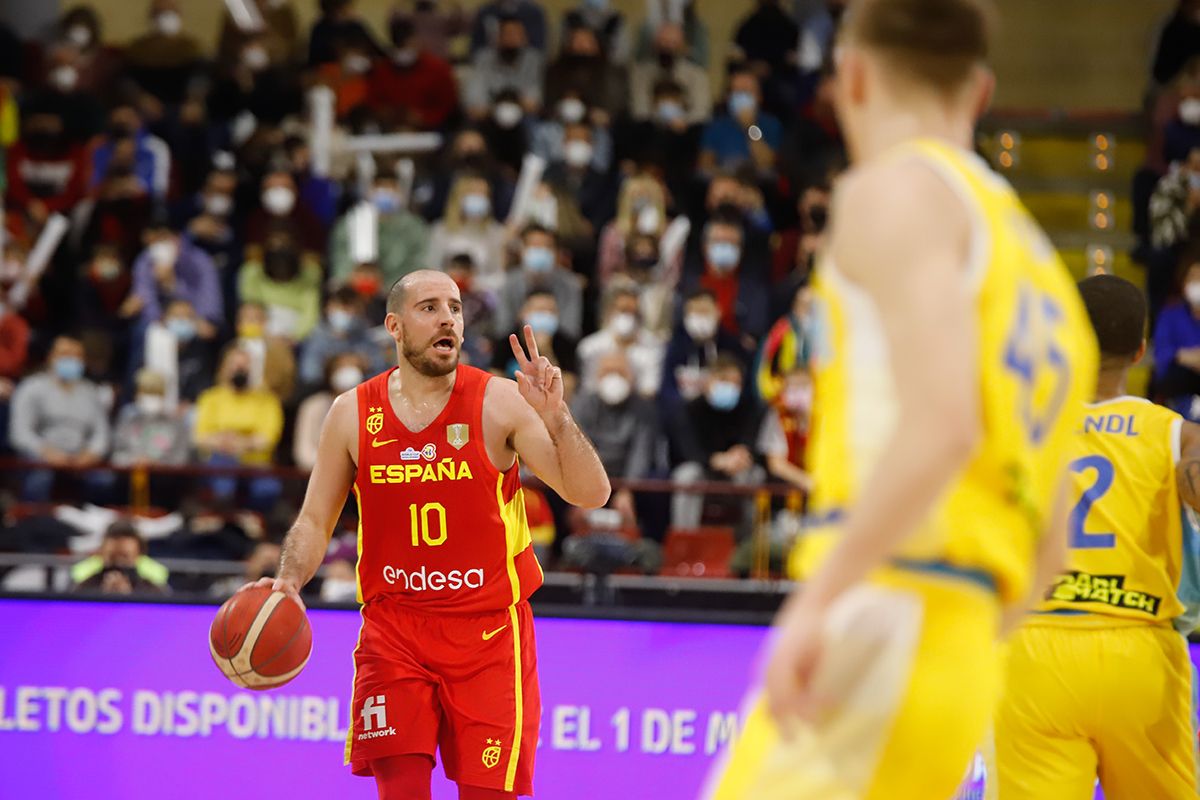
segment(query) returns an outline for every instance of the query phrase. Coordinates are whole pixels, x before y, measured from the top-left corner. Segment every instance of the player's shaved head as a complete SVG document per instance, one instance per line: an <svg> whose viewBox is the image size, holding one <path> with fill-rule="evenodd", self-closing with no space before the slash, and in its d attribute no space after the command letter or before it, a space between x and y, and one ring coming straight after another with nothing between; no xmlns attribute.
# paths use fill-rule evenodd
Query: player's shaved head
<svg viewBox="0 0 1200 800"><path fill-rule="evenodd" d="M1140 353L1143 344L1147 313L1146 300L1143 291L1127 280L1111 275L1096 275L1082 281L1077 285L1096 335L1101 354L1104 360L1119 360L1125 366Z"/></svg>
<svg viewBox="0 0 1200 800"><path fill-rule="evenodd" d="M410 290L418 286L423 286L427 285L434 290L443 289L449 289L457 293L457 285L447 274L434 270L417 270L402 277L393 284L389 292L386 303L386 312L398 314L408 301Z"/></svg>
<svg viewBox="0 0 1200 800"><path fill-rule="evenodd" d="M995 10L990 0L857 0L850 4L844 20L842 32L844 41L866 48L884 59L892 73L944 93L953 93L967 83L976 68L987 60L994 28Z"/></svg>

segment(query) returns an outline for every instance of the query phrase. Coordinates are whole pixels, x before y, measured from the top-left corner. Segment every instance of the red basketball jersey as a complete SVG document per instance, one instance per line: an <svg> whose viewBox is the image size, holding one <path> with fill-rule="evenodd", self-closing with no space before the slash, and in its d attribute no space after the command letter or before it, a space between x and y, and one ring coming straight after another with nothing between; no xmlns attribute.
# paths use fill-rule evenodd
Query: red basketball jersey
<svg viewBox="0 0 1200 800"><path fill-rule="evenodd" d="M357 572L360 602L369 603L382 597L425 611L473 614L504 609L530 596L544 580L534 552L516 463L503 474L494 467L486 451L482 428L482 409L489 373L460 364L450 398L439 416L421 432L413 433L398 420L388 396L388 371L367 381L357 388L359 422L358 467L354 486L359 512Z"/></svg>

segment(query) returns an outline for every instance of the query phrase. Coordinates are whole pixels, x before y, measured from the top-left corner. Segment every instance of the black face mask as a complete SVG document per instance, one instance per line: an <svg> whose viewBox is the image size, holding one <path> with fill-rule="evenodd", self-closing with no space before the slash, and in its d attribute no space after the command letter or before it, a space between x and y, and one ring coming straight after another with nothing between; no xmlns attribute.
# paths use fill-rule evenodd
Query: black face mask
<svg viewBox="0 0 1200 800"><path fill-rule="evenodd" d="M658 263L658 257L652 256L644 256L630 259L629 264L630 268L635 271L648 272L654 269Z"/></svg>
<svg viewBox="0 0 1200 800"><path fill-rule="evenodd" d="M501 60L507 63L515 61L521 49L514 47L500 47L497 51Z"/></svg>
<svg viewBox="0 0 1200 800"><path fill-rule="evenodd" d="M415 7L416 11L425 13L432 12L436 6L434 0L417 0Z"/></svg>
<svg viewBox="0 0 1200 800"><path fill-rule="evenodd" d="M716 206L713 210L713 216L733 218L739 218L743 215L743 211L740 206L729 201L723 201Z"/></svg>
<svg viewBox="0 0 1200 800"><path fill-rule="evenodd" d="M828 209L824 206L813 206L809 211L808 215L810 228L813 233L820 233L825 229L828 218Z"/></svg>
<svg viewBox="0 0 1200 800"><path fill-rule="evenodd" d="M277 248L266 252L264 256L264 271L269 278L275 281L288 281L295 278L299 270L299 260L297 252L290 248Z"/></svg>
<svg viewBox="0 0 1200 800"><path fill-rule="evenodd" d="M107 131L110 138L115 140L132 137L137 132L129 126L122 123L114 123L109 125Z"/></svg>
<svg viewBox="0 0 1200 800"><path fill-rule="evenodd" d="M673 69L677 60L677 56L675 53L667 51L658 51L657 57L660 67L667 70Z"/></svg>
<svg viewBox="0 0 1200 800"><path fill-rule="evenodd" d="M249 385L249 373L244 370L238 370L231 375L231 383L234 388L239 391L245 390Z"/></svg>
<svg viewBox="0 0 1200 800"><path fill-rule="evenodd" d="M35 130L28 133L25 138L26 143L31 151L41 154L55 152L61 148L62 142L62 138L61 134L40 130Z"/></svg>

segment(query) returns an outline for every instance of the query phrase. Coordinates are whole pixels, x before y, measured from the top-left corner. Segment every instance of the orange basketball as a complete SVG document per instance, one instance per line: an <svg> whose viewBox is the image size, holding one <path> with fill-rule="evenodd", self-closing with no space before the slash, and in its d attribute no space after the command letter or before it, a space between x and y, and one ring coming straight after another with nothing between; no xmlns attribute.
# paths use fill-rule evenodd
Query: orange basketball
<svg viewBox="0 0 1200 800"><path fill-rule="evenodd" d="M305 612L297 602L282 592L272 592L269 587L249 586L238 591L222 605L211 625L209 635L211 656L223 674L239 687L260 690L281 686L299 674L309 659L312 642L311 631Z"/></svg>

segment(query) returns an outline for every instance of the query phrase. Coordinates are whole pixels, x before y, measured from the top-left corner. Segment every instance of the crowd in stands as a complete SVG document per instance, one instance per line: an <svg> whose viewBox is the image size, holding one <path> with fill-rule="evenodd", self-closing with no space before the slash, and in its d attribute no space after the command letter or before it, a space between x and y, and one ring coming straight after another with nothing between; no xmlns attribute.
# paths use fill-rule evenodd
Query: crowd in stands
<svg viewBox="0 0 1200 800"><path fill-rule="evenodd" d="M780 0L751 3L726 42L717 42L691 0L647 0L644 18L629 18L604 0L582 0L555 20L534 0L492 0L470 14L448 0L402 0L386 19L366 21L351 0L322 0L312 29L303 31L294 0L251 0L263 25L248 30L226 12L214 50L186 25L178 0L149 0L143 33L124 43L106 38L102 19L86 4L71 6L45 34L24 40L0 29L0 141L5 161L3 254L0 265L0 429L7 453L37 462L13 487L23 502L44 502L68 492L102 506L128 503L129 478L104 466L193 464L312 468L321 421L336 395L396 362L394 344L382 329L384 299L393 281L418 268L444 269L460 287L465 309L464 361L507 376L515 369L505 339L523 324L531 325L542 353L563 369L572 407L614 478L812 485L802 459L811 391L808 275L826 229L829 185L845 159L830 100L830 49L844 1L809 3L803 16ZM275 474L205 476L198 491L168 476L152 479L154 504L252 510L271 516L293 495ZM610 506L644 535L660 539L668 525L694 529L715 512L700 493L650 499L618 490ZM438 133L443 144L431 153L351 152L346 143L360 136ZM138 571L138 554L117 534L115 567L86 577L116 586L162 584ZM179 532L149 543L155 554L195 554L194 513ZM314 134L314 104L322 86L332 92L333 131L326 142ZM544 518L530 524L565 534L574 523L548 491ZM545 166L524 196L517 182L531 153ZM252 538L205 555L247 556ZM741 508L725 519L744 530Z"/></svg>

